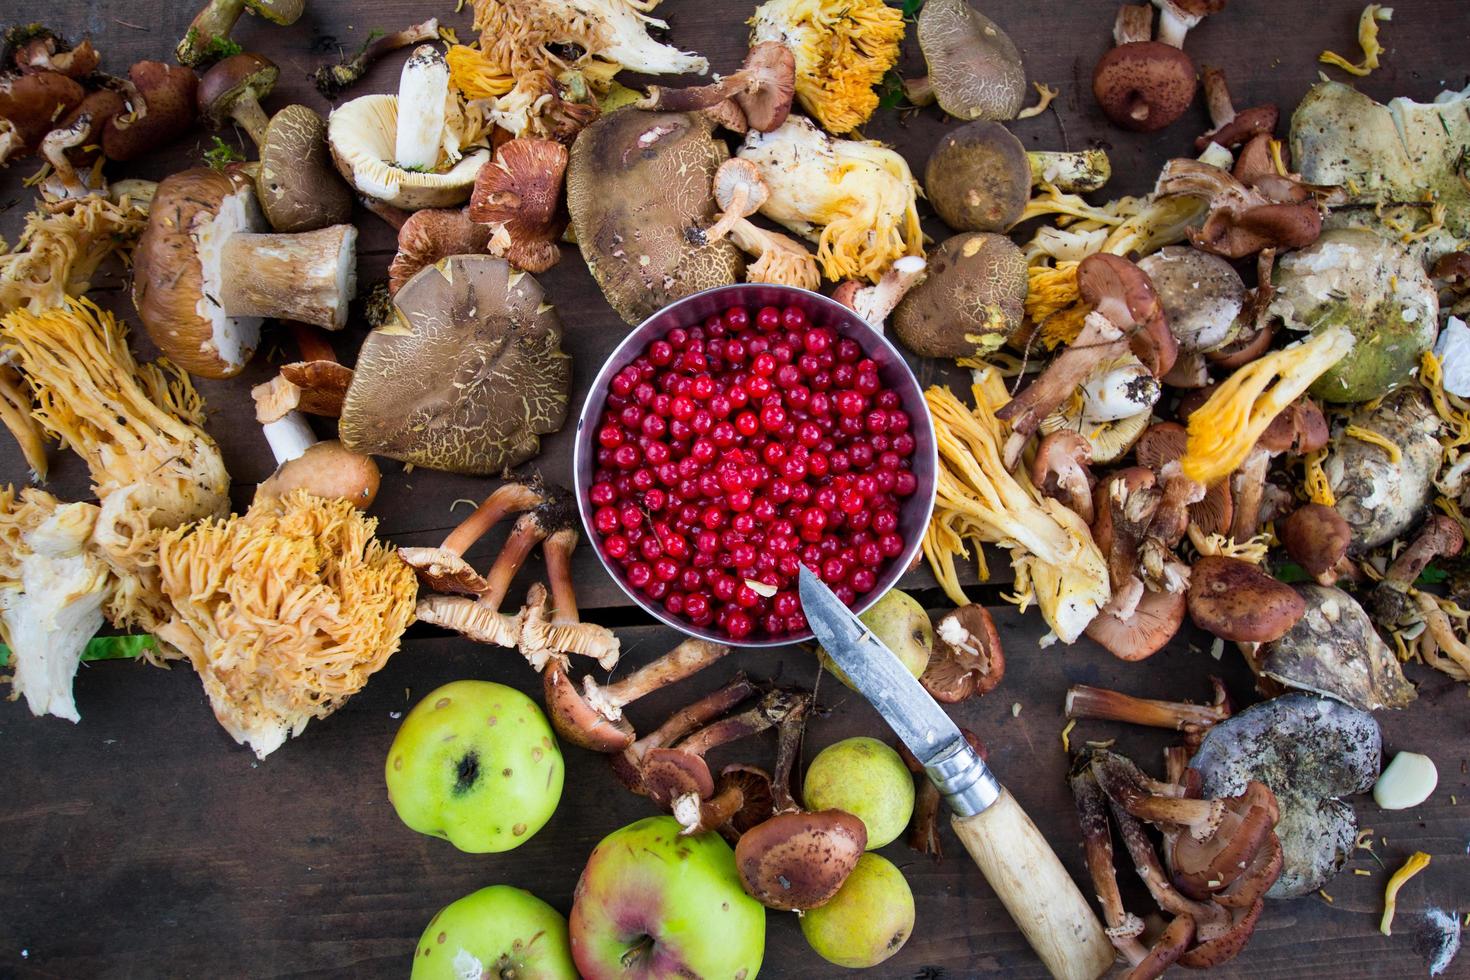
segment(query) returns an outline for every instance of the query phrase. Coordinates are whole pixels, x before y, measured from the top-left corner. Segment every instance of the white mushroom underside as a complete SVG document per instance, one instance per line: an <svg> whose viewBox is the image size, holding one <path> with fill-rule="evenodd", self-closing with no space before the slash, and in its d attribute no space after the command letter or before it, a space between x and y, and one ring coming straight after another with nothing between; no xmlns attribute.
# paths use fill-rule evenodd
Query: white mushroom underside
<svg viewBox="0 0 1470 980"><path fill-rule="evenodd" d="M353 186L362 193L390 203L397 203L402 195L426 191L448 196L434 199L435 203L421 206L444 206L467 197L481 166L490 159L490 150L482 148L466 155L452 168L442 173L423 173L408 171L396 166L398 114L398 98L394 95L377 94L358 98L333 111L329 121L329 141L340 168L345 169Z"/></svg>
<svg viewBox="0 0 1470 980"><path fill-rule="evenodd" d="M258 345L262 318L250 316L228 317L219 299L224 272L224 244L235 232L259 232L269 228L252 190L243 189L223 199L214 219L197 225L193 235L202 272L201 296L196 305L196 313L211 324L210 339L201 343L201 352L213 356L233 368L243 367Z"/></svg>

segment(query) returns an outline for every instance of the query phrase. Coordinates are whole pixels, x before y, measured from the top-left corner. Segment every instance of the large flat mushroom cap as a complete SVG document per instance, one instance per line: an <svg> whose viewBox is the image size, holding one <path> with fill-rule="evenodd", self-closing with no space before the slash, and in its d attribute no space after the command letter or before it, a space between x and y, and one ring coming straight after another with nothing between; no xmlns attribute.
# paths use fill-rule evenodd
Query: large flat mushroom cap
<svg viewBox="0 0 1470 980"><path fill-rule="evenodd" d="M342 441L355 452L381 455L428 468L477 475L495 475L536 455L541 436L559 430L566 416L571 359L560 349L561 323L536 280L501 259L482 255L458 255L421 270L395 295L393 320L367 335L343 407L339 431Z"/></svg>
<svg viewBox="0 0 1470 980"><path fill-rule="evenodd" d="M971 6L967 0L929 0L921 9L917 24L918 41L929 69L929 77L937 101L944 112L963 120L985 119L1006 120L1015 118L1022 107L1026 93L1024 68L1016 45L999 26Z"/></svg>
<svg viewBox="0 0 1470 980"><path fill-rule="evenodd" d="M150 210L149 223L133 254L133 297L138 313L155 344L175 363L191 374L209 378L227 378L239 373L254 352L262 320L258 317L227 317L216 295L221 274L220 257L225 239L234 231L255 232L269 230L248 176L238 168L221 171L197 167L169 176L159 183Z"/></svg>
<svg viewBox="0 0 1470 980"><path fill-rule="evenodd" d="M704 289L736 282L744 273L744 256L728 239L701 243L696 231L715 222L717 208L712 191L714 173L729 154L723 143L711 137L711 124L699 114L656 112L625 108L602 116L581 132L572 148L567 174L567 198L572 225L583 256L610 305L630 324L637 324L671 302Z"/></svg>
<svg viewBox="0 0 1470 980"><path fill-rule="evenodd" d="M1280 898L1300 896L1320 887L1339 870L1353 849L1358 824L1352 805L1340 798L1369 790L1378 776L1381 753L1381 730L1371 715L1343 703L1307 694L1292 693L1252 706L1209 729L1189 765L1200 772L1204 798L1239 796L1252 778L1266 785L1277 797L1281 817L1275 829L1284 850L1284 869L1267 896Z"/></svg>

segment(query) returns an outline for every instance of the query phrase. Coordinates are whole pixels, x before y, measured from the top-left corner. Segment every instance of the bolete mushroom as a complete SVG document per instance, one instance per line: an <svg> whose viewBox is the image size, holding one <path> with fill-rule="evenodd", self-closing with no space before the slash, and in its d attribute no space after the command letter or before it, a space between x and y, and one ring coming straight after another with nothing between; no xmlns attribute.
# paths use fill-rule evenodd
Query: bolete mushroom
<svg viewBox="0 0 1470 980"><path fill-rule="evenodd" d="M205 378L227 378L239 373L257 346L262 318L279 317L337 330L344 326L356 283L356 228L348 223L301 234L264 234L265 225L251 180L240 170L191 169L173 175L160 182L150 209L149 223L134 252L133 298L142 321L156 344L184 369Z"/></svg>
<svg viewBox="0 0 1470 980"><path fill-rule="evenodd" d="M176 47L175 54L180 63L187 66L197 66L230 51L239 49L230 38L231 31L241 15L247 11L277 25L288 26L299 19L305 7L305 0L207 0L206 4L195 16L188 30Z"/></svg>
<svg viewBox="0 0 1470 980"><path fill-rule="evenodd" d="M1026 151L1018 138L997 121L975 121L947 132L930 154L924 173L925 194L945 224L958 231L1006 232L1021 219L1034 183L1048 183L1063 191L1076 192L1096 190L1105 184L1112 174L1106 152L1096 149L1074 152Z"/></svg>
<svg viewBox="0 0 1470 980"><path fill-rule="evenodd" d="M1113 33L1115 44L1099 61L1093 73L1093 92L1102 110L1113 123L1129 130L1149 132L1164 128L1182 116L1193 100L1197 85L1193 61L1178 46L1151 39L1153 12L1151 6L1126 4L1120 7Z"/></svg>
<svg viewBox="0 0 1470 980"><path fill-rule="evenodd" d="M1305 612L1294 626L1277 639L1260 647L1253 658L1262 674L1286 686L1334 698L1365 711L1405 707L1417 697L1414 687L1406 680L1394 651L1379 637L1368 614L1352 596L1336 588L1311 584L1300 584L1294 587L1304 601Z"/></svg>
<svg viewBox="0 0 1470 980"><path fill-rule="evenodd" d="M1203 793L1208 796L1235 796L1244 792L1251 779L1268 786L1277 800L1281 818L1274 829L1283 847L1284 865L1280 877L1267 894L1272 898L1287 898L1306 894L1323 886L1344 864L1354 849L1357 826L1353 806L1341 798L1369 790L1379 774L1382 733L1370 714L1336 701L1303 693L1290 693L1252 706L1209 729L1189 764L1201 774Z"/></svg>
<svg viewBox="0 0 1470 980"><path fill-rule="evenodd" d="M536 455L542 435L557 431L565 418L570 372L569 357L560 349L561 323L536 280L494 256L459 255L421 270L393 296L394 321L372 331L363 344L343 408L340 429L342 442L355 451L382 455L428 468L483 475L497 474Z"/></svg>
<svg viewBox="0 0 1470 980"><path fill-rule="evenodd" d="M204 73L198 84L196 99L200 115L213 128L220 129L230 120L242 127L257 147L264 146L269 120L259 101L271 92L279 76L279 69L272 61L258 54L242 52L224 59Z"/></svg>
<svg viewBox="0 0 1470 980"><path fill-rule="evenodd" d="M559 240L568 223L562 205L562 185L569 157L565 146L552 140L516 138L499 145L492 160L479 170L466 212L471 221L489 226L488 248L492 253L506 258L516 267L531 273L542 273L560 260Z"/></svg>
<svg viewBox="0 0 1470 980"><path fill-rule="evenodd" d="M1307 604L1299 593L1248 562L1219 555L1201 557L1192 565L1187 599L1190 616L1196 625L1227 641L1246 643L1265 643L1279 639L1295 626L1307 611Z"/></svg>
<svg viewBox="0 0 1470 980"><path fill-rule="evenodd" d="M998 633L989 614L982 605L972 603L947 613L936 621L934 628L935 641L928 664L920 679L924 687L936 700L946 703L957 703L989 693L999 684L1004 674L1005 660Z"/></svg>
<svg viewBox="0 0 1470 980"><path fill-rule="evenodd" d="M303 105L295 104L283 108L270 119L259 147L260 159L256 182L256 192L263 212L274 231L288 233L311 231L351 220L352 195L332 166L326 140L327 124L318 113Z"/></svg>
<svg viewBox="0 0 1470 980"><path fill-rule="evenodd" d="M373 94L351 100L334 110L328 119L328 140L335 165L344 178L360 193L394 207L409 209L448 207L462 203L470 196L477 173L490 157L490 149L466 146L465 140L471 137L449 83L449 73L442 54L427 44L415 50L404 64L397 95Z"/></svg>
<svg viewBox="0 0 1470 980"><path fill-rule="evenodd" d="M964 233L949 238L930 254L925 278L904 297L893 313L894 332L907 347L924 356L955 357L982 356L999 348L1021 323L1027 287L1026 262L1021 250L1003 235L988 233Z"/></svg>
<svg viewBox="0 0 1470 980"><path fill-rule="evenodd" d="M82 102L87 93L78 82L58 72L46 71L19 75L0 75L0 165L35 152L42 140L55 126L56 121Z"/></svg>
<svg viewBox="0 0 1470 980"><path fill-rule="evenodd" d="M572 227L584 258L610 306L630 324L635 324L676 299L704 289L736 282L745 268L742 254L731 242L721 239L698 244L690 241L689 230L710 225L716 211L711 189L715 172L728 155L724 144L712 138L712 123L698 114L649 112L626 107L598 118L580 133L571 151L567 174L567 200Z"/></svg>
<svg viewBox="0 0 1470 980"><path fill-rule="evenodd" d="M930 0L920 9L916 32L928 70L927 81L916 88L909 86L910 97L920 102L929 94L947 114L963 120L1007 120L1015 118L1022 108L1027 94L1024 69L1017 46L999 26L971 6L968 0Z"/></svg>
<svg viewBox="0 0 1470 980"><path fill-rule="evenodd" d="M1335 508L1352 530L1351 552L1359 555L1402 536L1421 518L1434 494L1433 479L1440 466L1442 450L1439 442L1440 420L1421 388L1415 385L1393 393L1379 403L1361 406L1346 416L1322 464L1335 501Z"/></svg>

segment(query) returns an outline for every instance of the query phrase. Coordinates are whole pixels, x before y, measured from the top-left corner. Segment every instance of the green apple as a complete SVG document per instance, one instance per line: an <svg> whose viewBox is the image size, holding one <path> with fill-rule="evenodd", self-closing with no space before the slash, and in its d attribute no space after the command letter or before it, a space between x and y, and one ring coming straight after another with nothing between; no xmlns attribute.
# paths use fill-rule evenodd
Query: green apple
<svg viewBox="0 0 1470 980"><path fill-rule="evenodd" d="M465 852L482 853L511 850L530 839L549 819L560 800L565 767L551 727L539 707L529 697L512 688L488 681L462 680L438 688L418 703L404 720L389 751L385 771L389 798L402 822L416 831L446 839Z"/></svg>
<svg viewBox="0 0 1470 980"><path fill-rule="evenodd" d="M848 968L867 968L879 964L899 951L912 933L915 920L915 907L911 889L899 869L881 855L865 853L835 896L824 905L807 911L799 920L801 931L813 950L831 963Z"/></svg>
<svg viewBox="0 0 1470 980"><path fill-rule="evenodd" d="M933 628L928 615L919 602L901 590L891 589L859 618L879 640L894 652L915 677L921 676L928 664L933 643ZM825 650L819 647L818 656L825 667L845 685L851 688L850 680L832 660Z"/></svg>
<svg viewBox="0 0 1470 980"><path fill-rule="evenodd" d="M766 909L743 891L732 849L715 833L681 837L679 823L669 815L642 819L608 835L596 846L579 880L570 917L571 949L577 968L585 979L695 977L705 980L754 980L763 959Z"/></svg>
<svg viewBox="0 0 1470 980"><path fill-rule="evenodd" d="M480 978L514 977L518 980L577 980L571 954L566 921L554 908L525 890L497 884L474 892L441 909L430 921L416 947L411 974L412 980L462 980L467 977Z"/></svg>
<svg viewBox="0 0 1470 980"><path fill-rule="evenodd" d="M808 809L815 811L834 809L846 811L862 820L867 830L867 849L873 850L883 847L898 837L911 820L915 798L914 780L899 754L884 742L868 737L854 737L833 744L820 752L808 766L803 787L803 797Z"/></svg>

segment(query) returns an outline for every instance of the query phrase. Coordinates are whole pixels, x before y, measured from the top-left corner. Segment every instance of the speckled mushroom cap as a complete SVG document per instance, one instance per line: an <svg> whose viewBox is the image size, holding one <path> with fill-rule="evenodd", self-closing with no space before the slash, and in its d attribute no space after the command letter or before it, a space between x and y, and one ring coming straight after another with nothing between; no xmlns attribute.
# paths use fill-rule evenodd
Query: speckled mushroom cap
<svg viewBox="0 0 1470 980"><path fill-rule="evenodd" d="M260 167L256 182L257 194L263 211L275 230L281 232L303 232L351 221L352 201L350 191L333 168L326 142L327 124L318 113L304 105L294 104L283 108L271 118L264 143L260 148Z"/></svg>
<svg viewBox="0 0 1470 980"><path fill-rule="evenodd" d="M356 452L382 455L427 468L479 475L497 474L536 455L541 436L558 430L565 419L571 360L561 349L561 324L537 280L512 268L505 260L485 255L458 255L422 269L395 295L393 320L369 334L360 351L353 380L345 400L339 429L343 443Z"/></svg>
<svg viewBox="0 0 1470 980"><path fill-rule="evenodd" d="M926 278L903 298L893 314L894 333L912 350L925 356L944 357L980 356L997 349L1021 323L1027 287L1026 261L1020 250L1003 235L981 232L952 236L930 253Z"/></svg>
<svg viewBox="0 0 1470 980"><path fill-rule="evenodd" d="M1015 118L1021 109L1026 95L1025 74L1020 55L1014 43L999 26L971 6L968 0L927 0L920 12L917 25L918 40L929 70L929 78L937 102L945 112L962 120L984 119L1007 120Z"/></svg>
<svg viewBox="0 0 1470 980"><path fill-rule="evenodd" d="M583 256L610 305L630 324L637 324L671 302L698 291L735 282L744 274L744 256L728 239L700 244L694 230L710 226L718 215L712 189L714 173L729 154L724 144L711 136L711 123L697 113L651 112L626 107L601 117L581 132L572 148L567 175L567 197L572 225Z"/></svg>

